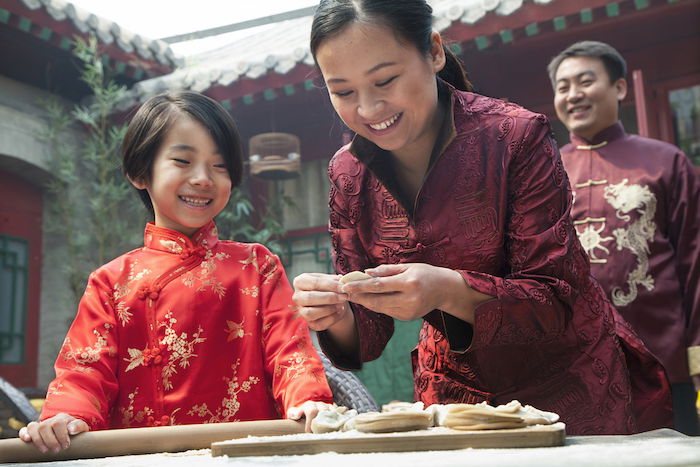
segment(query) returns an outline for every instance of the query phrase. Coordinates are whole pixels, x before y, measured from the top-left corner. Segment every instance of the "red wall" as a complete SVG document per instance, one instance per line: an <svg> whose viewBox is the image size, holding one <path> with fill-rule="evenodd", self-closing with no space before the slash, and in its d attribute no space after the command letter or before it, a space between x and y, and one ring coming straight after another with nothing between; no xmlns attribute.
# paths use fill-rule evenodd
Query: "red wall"
<svg viewBox="0 0 700 467"><path fill-rule="evenodd" d="M0 170L0 233L23 238L29 242L29 263L27 309L25 328L26 332L25 341L24 363L19 365L0 365L0 375L17 387L34 387L37 383L38 340L42 246L42 191L37 187L11 173Z"/></svg>

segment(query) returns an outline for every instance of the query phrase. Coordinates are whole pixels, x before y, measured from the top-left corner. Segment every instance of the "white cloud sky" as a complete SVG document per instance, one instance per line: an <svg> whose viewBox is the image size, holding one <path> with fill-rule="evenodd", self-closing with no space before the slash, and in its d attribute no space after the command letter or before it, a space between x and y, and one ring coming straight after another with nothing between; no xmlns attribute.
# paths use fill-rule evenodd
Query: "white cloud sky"
<svg viewBox="0 0 700 467"><path fill-rule="evenodd" d="M188 1L166 0L69 0L72 4L115 22L124 28L152 39L157 39L169 36L222 26L311 6L318 4L318 0L204 0ZM253 33L255 29L235 32L213 38L204 39L170 45L177 54L187 55L223 45L238 37Z"/></svg>

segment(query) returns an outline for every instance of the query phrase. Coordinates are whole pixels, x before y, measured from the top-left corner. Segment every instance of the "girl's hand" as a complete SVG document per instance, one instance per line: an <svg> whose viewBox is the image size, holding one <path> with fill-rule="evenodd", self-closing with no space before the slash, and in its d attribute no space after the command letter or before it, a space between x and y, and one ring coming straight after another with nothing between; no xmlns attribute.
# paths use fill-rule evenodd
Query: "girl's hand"
<svg viewBox="0 0 700 467"><path fill-rule="evenodd" d="M381 265L376 268L365 270L374 278L348 283L342 286L340 290L348 294L348 300L375 311L403 321L408 321L421 318L433 310L438 309L450 314L470 323L474 323L474 306L491 298L470 288L459 273L453 270L421 263L405 263L392 265Z"/></svg>
<svg viewBox="0 0 700 467"><path fill-rule="evenodd" d="M326 330L343 320L347 321L351 312L347 299L347 295L341 292L341 284L337 281L342 276L318 273L305 273L296 277L293 282L294 289L293 300L297 306L297 314L307 321L309 328L314 331L321 331Z"/></svg>
<svg viewBox="0 0 700 467"><path fill-rule="evenodd" d="M19 434L20 439L26 442L32 442L40 452L45 453L50 450L56 453L63 449L67 449L70 445L70 435L73 435L90 430L89 426L84 420L76 418L66 413L61 413L40 422L30 422L27 426L20 429Z"/></svg>
<svg viewBox="0 0 700 467"><path fill-rule="evenodd" d="M316 417L319 412L334 409L334 404L329 404L324 402L312 401L306 401L300 406L292 407L287 410L287 418L294 420L298 420L305 416L305 430L307 433L311 432L311 421Z"/></svg>

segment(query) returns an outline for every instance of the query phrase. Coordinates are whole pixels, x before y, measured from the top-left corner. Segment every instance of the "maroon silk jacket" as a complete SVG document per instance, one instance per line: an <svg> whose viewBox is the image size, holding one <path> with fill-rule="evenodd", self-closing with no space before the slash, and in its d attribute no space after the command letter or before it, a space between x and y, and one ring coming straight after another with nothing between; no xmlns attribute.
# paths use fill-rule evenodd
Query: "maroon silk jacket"
<svg viewBox="0 0 700 467"><path fill-rule="evenodd" d="M422 262L458 270L472 289L496 297L476 308L474 326L435 309L426 316L413 357L416 399L428 404L460 402L502 404L514 399L560 415L570 434L628 433L671 426L670 389L662 368L607 301L601 288L590 276L587 258L577 238L569 217L571 197L567 178L546 118L515 105L470 93L460 92L441 84L441 98L450 108L423 185L416 200L408 200L400 193L392 172L390 155L361 137L339 150L330 162L330 227L337 273L345 273L387 263ZM353 307L360 336L360 355L340 355L322 332L320 342L337 366L353 369L380 356L393 332L393 319L359 306Z"/></svg>
<svg viewBox="0 0 700 467"><path fill-rule="evenodd" d="M700 183L690 161L679 148L664 142L626 134L620 122L599 133L591 143L571 135L572 143L562 148L562 158L574 191L572 219L582 245L590 257L591 273L598 280L612 302L649 348L663 362L672 383L689 382L690 378L687 354L695 355L694 373L700 373Z"/></svg>

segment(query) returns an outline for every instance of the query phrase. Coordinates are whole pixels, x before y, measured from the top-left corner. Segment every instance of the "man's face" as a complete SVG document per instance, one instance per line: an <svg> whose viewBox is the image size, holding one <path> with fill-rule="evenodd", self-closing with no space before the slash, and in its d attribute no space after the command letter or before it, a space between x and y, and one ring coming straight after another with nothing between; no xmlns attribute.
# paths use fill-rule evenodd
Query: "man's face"
<svg viewBox="0 0 700 467"><path fill-rule="evenodd" d="M588 57L580 56L567 58L561 62L556 72L554 94L554 105L558 117L570 132L589 141L597 134L615 123L618 119L618 103L626 96L627 86L625 79L621 78L612 83L601 59L594 57Z"/></svg>

